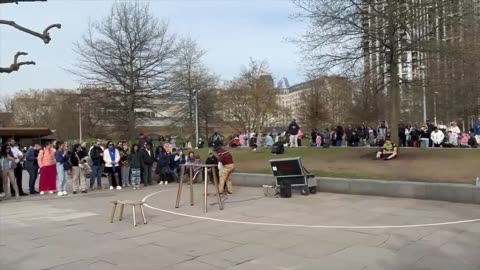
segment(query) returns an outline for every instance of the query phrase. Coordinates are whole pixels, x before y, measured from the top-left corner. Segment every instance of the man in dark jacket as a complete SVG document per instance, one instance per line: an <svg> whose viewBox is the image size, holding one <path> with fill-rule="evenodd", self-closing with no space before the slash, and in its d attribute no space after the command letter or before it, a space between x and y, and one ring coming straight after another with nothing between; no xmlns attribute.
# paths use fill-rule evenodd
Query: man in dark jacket
<svg viewBox="0 0 480 270"><path fill-rule="evenodd" d="M211 168L207 168L208 176L210 180L208 181L212 182L213 180L213 174L215 173L217 181L220 179L219 177L218 160L213 151L209 150L211 151L208 151L208 156L206 160L205 164L210 165L215 165L218 167Z"/></svg>
<svg viewBox="0 0 480 270"><path fill-rule="evenodd" d="M141 149L140 155L141 157L142 165L143 171L142 169L143 176L144 186L147 186L152 184L152 167L155 159L154 154L152 148L152 144L148 142L147 141L145 148Z"/></svg>
<svg viewBox="0 0 480 270"><path fill-rule="evenodd" d="M40 144L36 143L33 146L28 149L25 156L26 156L26 161L25 166L28 172L29 176L29 188L30 194L37 194L40 192L35 191L35 183L38 176L39 167L37 159L39 151L41 147Z"/></svg>
<svg viewBox="0 0 480 270"><path fill-rule="evenodd" d="M298 133L300 129L300 126L297 124L295 119L294 118L288 127L287 133L290 134L290 147L298 147Z"/></svg>
<svg viewBox="0 0 480 270"><path fill-rule="evenodd" d="M89 154L92 164L91 168L90 183L90 189L93 189L93 186L95 182L95 177L97 180L97 189L101 189L102 188L101 179L103 171L103 154L102 141L101 139L97 139L96 144L90 149Z"/></svg>

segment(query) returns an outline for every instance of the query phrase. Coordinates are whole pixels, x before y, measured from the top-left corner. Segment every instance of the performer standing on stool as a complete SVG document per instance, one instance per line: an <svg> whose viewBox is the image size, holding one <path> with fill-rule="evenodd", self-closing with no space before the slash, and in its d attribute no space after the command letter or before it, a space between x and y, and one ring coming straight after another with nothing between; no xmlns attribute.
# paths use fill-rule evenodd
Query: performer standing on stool
<svg viewBox="0 0 480 270"><path fill-rule="evenodd" d="M219 193L222 194L226 184L227 193L232 195L233 191L233 187L231 182L230 177L234 170L234 164L232 155L226 150L221 147L222 146L218 146L214 149L219 162L220 163L221 163L223 167L220 174Z"/></svg>

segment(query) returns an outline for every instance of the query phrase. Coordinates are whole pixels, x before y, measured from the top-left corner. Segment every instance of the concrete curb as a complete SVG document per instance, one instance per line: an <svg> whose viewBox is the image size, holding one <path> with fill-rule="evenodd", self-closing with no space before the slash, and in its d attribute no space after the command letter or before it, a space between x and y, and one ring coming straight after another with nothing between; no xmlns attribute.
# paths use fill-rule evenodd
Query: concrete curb
<svg viewBox="0 0 480 270"><path fill-rule="evenodd" d="M399 181L392 181L359 179L337 178L327 177L317 177L318 187L318 191L323 192L363 195L365 195L408 198L454 202L476 204L480 204L480 188L472 185L460 184L431 183ZM232 181L234 185L244 186L259 187L263 185L273 185L275 181L273 175L263 174L257 174L235 173L232 176Z"/></svg>

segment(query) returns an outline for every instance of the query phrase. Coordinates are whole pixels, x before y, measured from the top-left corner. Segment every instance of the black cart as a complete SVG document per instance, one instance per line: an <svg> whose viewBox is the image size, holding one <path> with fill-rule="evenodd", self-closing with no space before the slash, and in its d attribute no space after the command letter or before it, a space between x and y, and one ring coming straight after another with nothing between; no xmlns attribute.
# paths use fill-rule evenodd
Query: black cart
<svg viewBox="0 0 480 270"><path fill-rule="evenodd" d="M288 181L292 187L301 187L301 194L304 195L313 194L317 192L317 182L315 178L315 175L310 173L304 168L300 156L295 158L274 159L269 161L271 166L272 172L275 178L276 182L276 188L280 187L284 181Z"/></svg>

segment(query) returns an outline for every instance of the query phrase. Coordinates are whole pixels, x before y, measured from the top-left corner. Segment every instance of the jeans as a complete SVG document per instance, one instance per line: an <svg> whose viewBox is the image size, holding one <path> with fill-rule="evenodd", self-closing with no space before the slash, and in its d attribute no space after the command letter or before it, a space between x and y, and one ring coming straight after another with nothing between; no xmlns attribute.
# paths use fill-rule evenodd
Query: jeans
<svg viewBox="0 0 480 270"><path fill-rule="evenodd" d="M30 193L36 192L35 191L35 186L36 180L38 176L38 167L34 167L30 168L31 167L27 168L27 169L29 176L29 189Z"/></svg>
<svg viewBox="0 0 480 270"><path fill-rule="evenodd" d="M64 168L64 164L62 163L58 163L57 161L56 166L57 184L57 192L62 192L66 191L66 186L67 176L66 172Z"/></svg>
<svg viewBox="0 0 480 270"><path fill-rule="evenodd" d="M129 186L131 185L130 176L130 167L128 166L122 166L121 169L121 173L122 183L125 188L125 186Z"/></svg>
<svg viewBox="0 0 480 270"><path fill-rule="evenodd" d="M101 180L103 169L102 171L103 166L101 165L92 165L91 167L90 184L90 188L93 188L93 186L95 182L95 177L97 180L97 187L101 187Z"/></svg>
<svg viewBox="0 0 480 270"><path fill-rule="evenodd" d="M341 147L342 145L342 140L336 140L336 145L334 146L338 147Z"/></svg>
<svg viewBox="0 0 480 270"><path fill-rule="evenodd" d="M140 184L140 180L141 170L140 168L132 168L131 171L131 183L134 188L139 188Z"/></svg>

